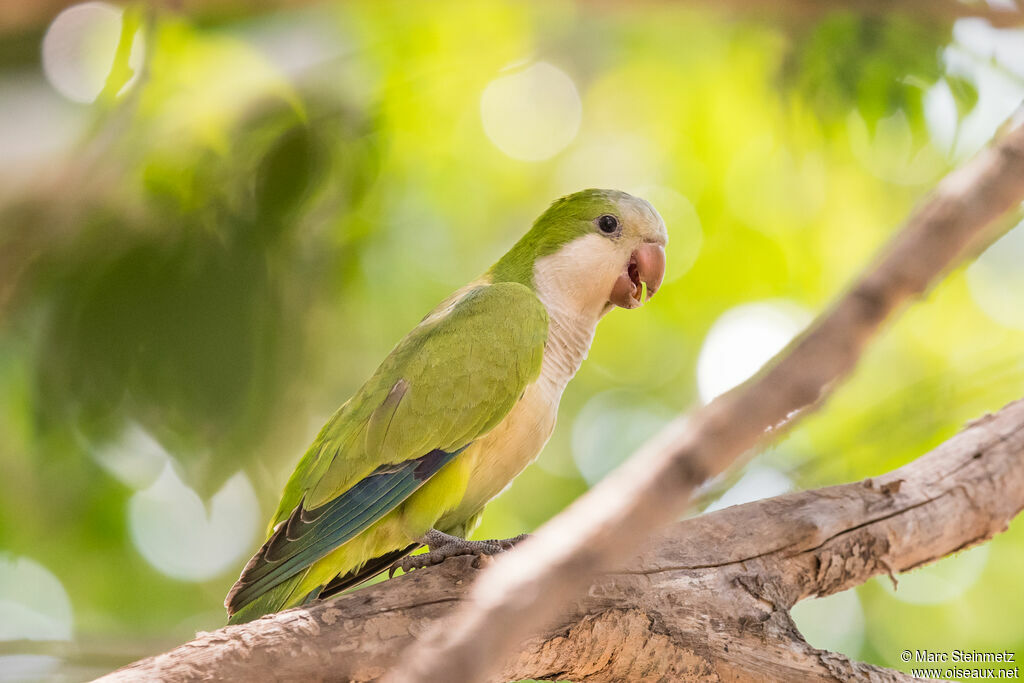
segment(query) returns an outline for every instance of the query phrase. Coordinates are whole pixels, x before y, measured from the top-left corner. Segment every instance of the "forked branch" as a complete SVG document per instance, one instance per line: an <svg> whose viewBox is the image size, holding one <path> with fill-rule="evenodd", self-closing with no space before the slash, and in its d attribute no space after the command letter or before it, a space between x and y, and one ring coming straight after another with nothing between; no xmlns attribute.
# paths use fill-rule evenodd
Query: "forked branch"
<svg viewBox="0 0 1024 683"><path fill-rule="evenodd" d="M835 385L852 371L864 348L893 312L925 291L982 239L990 238L998 218L1024 201L1024 115L1020 110L1006 126L1006 132L963 167L947 176L918 208L877 259L839 299L757 376L685 419L677 420L622 466L514 550L502 556L474 586L469 599L450 620L438 625L402 658L400 667L389 675L391 681L477 681L487 679L526 639L545 627L581 593L599 571L608 570L615 559L631 552L649 533L684 514L694 491L707 479L723 471L743 453L764 444L773 437L773 427L792 422L803 412L820 404Z"/></svg>
<svg viewBox="0 0 1024 683"><path fill-rule="evenodd" d="M927 563L999 534L1024 506L1024 400L972 424L936 450L891 473L861 482L793 494L734 507L674 524L645 541L643 552L597 579L541 633L521 644L517 655L491 674L494 681L536 678L586 681L693 680L913 680L898 672L854 662L839 654L816 650L804 641L788 614L798 600L848 589L876 575L899 572ZM405 647L464 601L477 572L468 558L460 558L306 608L300 608L203 635L169 652L131 665L101 680L369 681L379 678L399 660Z"/></svg>

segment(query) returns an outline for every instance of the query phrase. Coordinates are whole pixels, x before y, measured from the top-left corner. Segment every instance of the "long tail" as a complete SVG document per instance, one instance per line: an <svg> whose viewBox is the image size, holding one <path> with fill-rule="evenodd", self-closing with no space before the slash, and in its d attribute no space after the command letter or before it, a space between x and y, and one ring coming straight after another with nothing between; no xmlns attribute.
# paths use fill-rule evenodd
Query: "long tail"
<svg viewBox="0 0 1024 683"><path fill-rule="evenodd" d="M325 585L316 586L310 590L302 586L309 570L299 573L252 600L230 615L228 624L239 624L248 622L267 614L271 614L286 609L333 596L367 581L387 569L395 562L419 547L417 542L402 549L383 554L368 561L359 568L335 577Z"/></svg>
<svg viewBox="0 0 1024 683"><path fill-rule="evenodd" d="M246 604L230 615L228 624L239 624L248 622L267 614L271 614L304 603L307 596L294 595L305 577L307 572L301 572L274 587ZM319 594L319 588L312 592Z"/></svg>
<svg viewBox="0 0 1024 683"><path fill-rule="evenodd" d="M420 547L419 542L402 549L390 552L370 560L361 569L337 576L326 585L319 594L319 599L325 599L338 594L348 589L356 586L378 575L403 557Z"/></svg>

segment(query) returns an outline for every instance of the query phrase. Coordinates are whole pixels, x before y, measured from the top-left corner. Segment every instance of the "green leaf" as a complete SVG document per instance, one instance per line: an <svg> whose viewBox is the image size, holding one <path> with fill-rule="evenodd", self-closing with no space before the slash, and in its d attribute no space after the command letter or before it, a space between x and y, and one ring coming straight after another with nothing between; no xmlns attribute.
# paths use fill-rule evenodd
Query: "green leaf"
<svg viewBox="0 0 1024 683"><path fill-rule="evenodd" d="M115 100L119 94L135 74L130 64L131 53L136 36L142 26L143 20L143 5L139 2L125 8L121 18L121 29L112 66L99 97L101 100L109 102Z"/></svg>
<svg viewBox="0 0 1024 683"><path fill-rule="evenodd" d="M290 129L276 140L261 161L257 170L256 183L256 200L259 213L267 218L283 218L295 211L301 204L316 179L320 165L317 142L310 130L300 125Z"/></svg>
<svg viewBox="0 0 1024 683"><path fill-rule="evenodd" d="M947 74L945 78L954 99L957 108L958 114L961 119L965 118L975 107L979 97L977 88L974 83L965 77L951 74Z"/></svg>

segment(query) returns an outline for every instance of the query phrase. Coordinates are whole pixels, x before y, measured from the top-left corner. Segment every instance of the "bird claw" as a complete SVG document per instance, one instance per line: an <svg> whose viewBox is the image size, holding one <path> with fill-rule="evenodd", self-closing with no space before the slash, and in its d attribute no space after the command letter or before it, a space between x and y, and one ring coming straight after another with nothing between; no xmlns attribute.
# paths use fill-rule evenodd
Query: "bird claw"
<svg viewBox="0 0 1024 683"><path fill-rule="evenodd" d="M469 555L478 557L492 556L511 549L530 535L524 534L508 539L492 539L480 541L470 541L431 530L423 540L430 550L423 554L407 556L394 563L388 570L388 577L392 578L398 568L405 573L443 563L447 558ZM479 559L473 565L479 568Z"/></svg>

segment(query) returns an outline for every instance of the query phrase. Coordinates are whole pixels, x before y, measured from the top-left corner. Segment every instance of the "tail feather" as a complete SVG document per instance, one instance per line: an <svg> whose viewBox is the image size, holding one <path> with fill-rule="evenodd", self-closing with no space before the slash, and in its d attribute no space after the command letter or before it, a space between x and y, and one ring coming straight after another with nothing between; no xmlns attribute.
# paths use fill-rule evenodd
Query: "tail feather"
<svg viewBox="0 0 1024 683"><path fill-rule="evenodd" d="M362 550L348 556L349 564L334 565L334 570L341 571L359 565L361 560L384 550L373 536L368 530L393 516L393 511L424 485L429 479L467 447L463 446L450 452L436 448L422 457L395 464L382 465L341 493L322 504L308 508L304 498L295 506L286 520L276 526L268 539L245 567L239 579L231 589L225 601L229 613L233 613L296 575L302 574L319 564L318 572L325 572L316 579L311 579L307 587L311 589L332 577L331 567L320 562L359 538L364 540L356 546L365 550L368 538L372 549L360 557Z"/></svg>
<svg viewBox="0 0 1024 683"><path fill-rule="evenodd" d="M245 623L265 615L310 602L315 599L328 598L367 581L390 567L393 563L421 546L418 542L403 549L396 550L371 559L357 569L335 577L325 585L317 585L310 589L308 585L303 586L309 570L297 574L234 610L230 612L228 623L232 625ZM229 611L236 606L231 604Z"/></svg>
<svg viewBox="0 0 1024 683"><path fill-rule="evenodd" d="M270 590L262 594L234 611L229 612L228 625L247 623L264 615L274 613L300 603L295 600L294 594L307 573L303 572L279 584Z"/></svg>
<svg viewBox="0 0 1024 683"><path fill-rule="evenodd" d="M420 543L414 543L403 549L393 551L372 559L365 563L361 568L336 577L329 582L320 592L318 597L323 600L367 581L387 569L397 561L420 547Z"/></svg>

